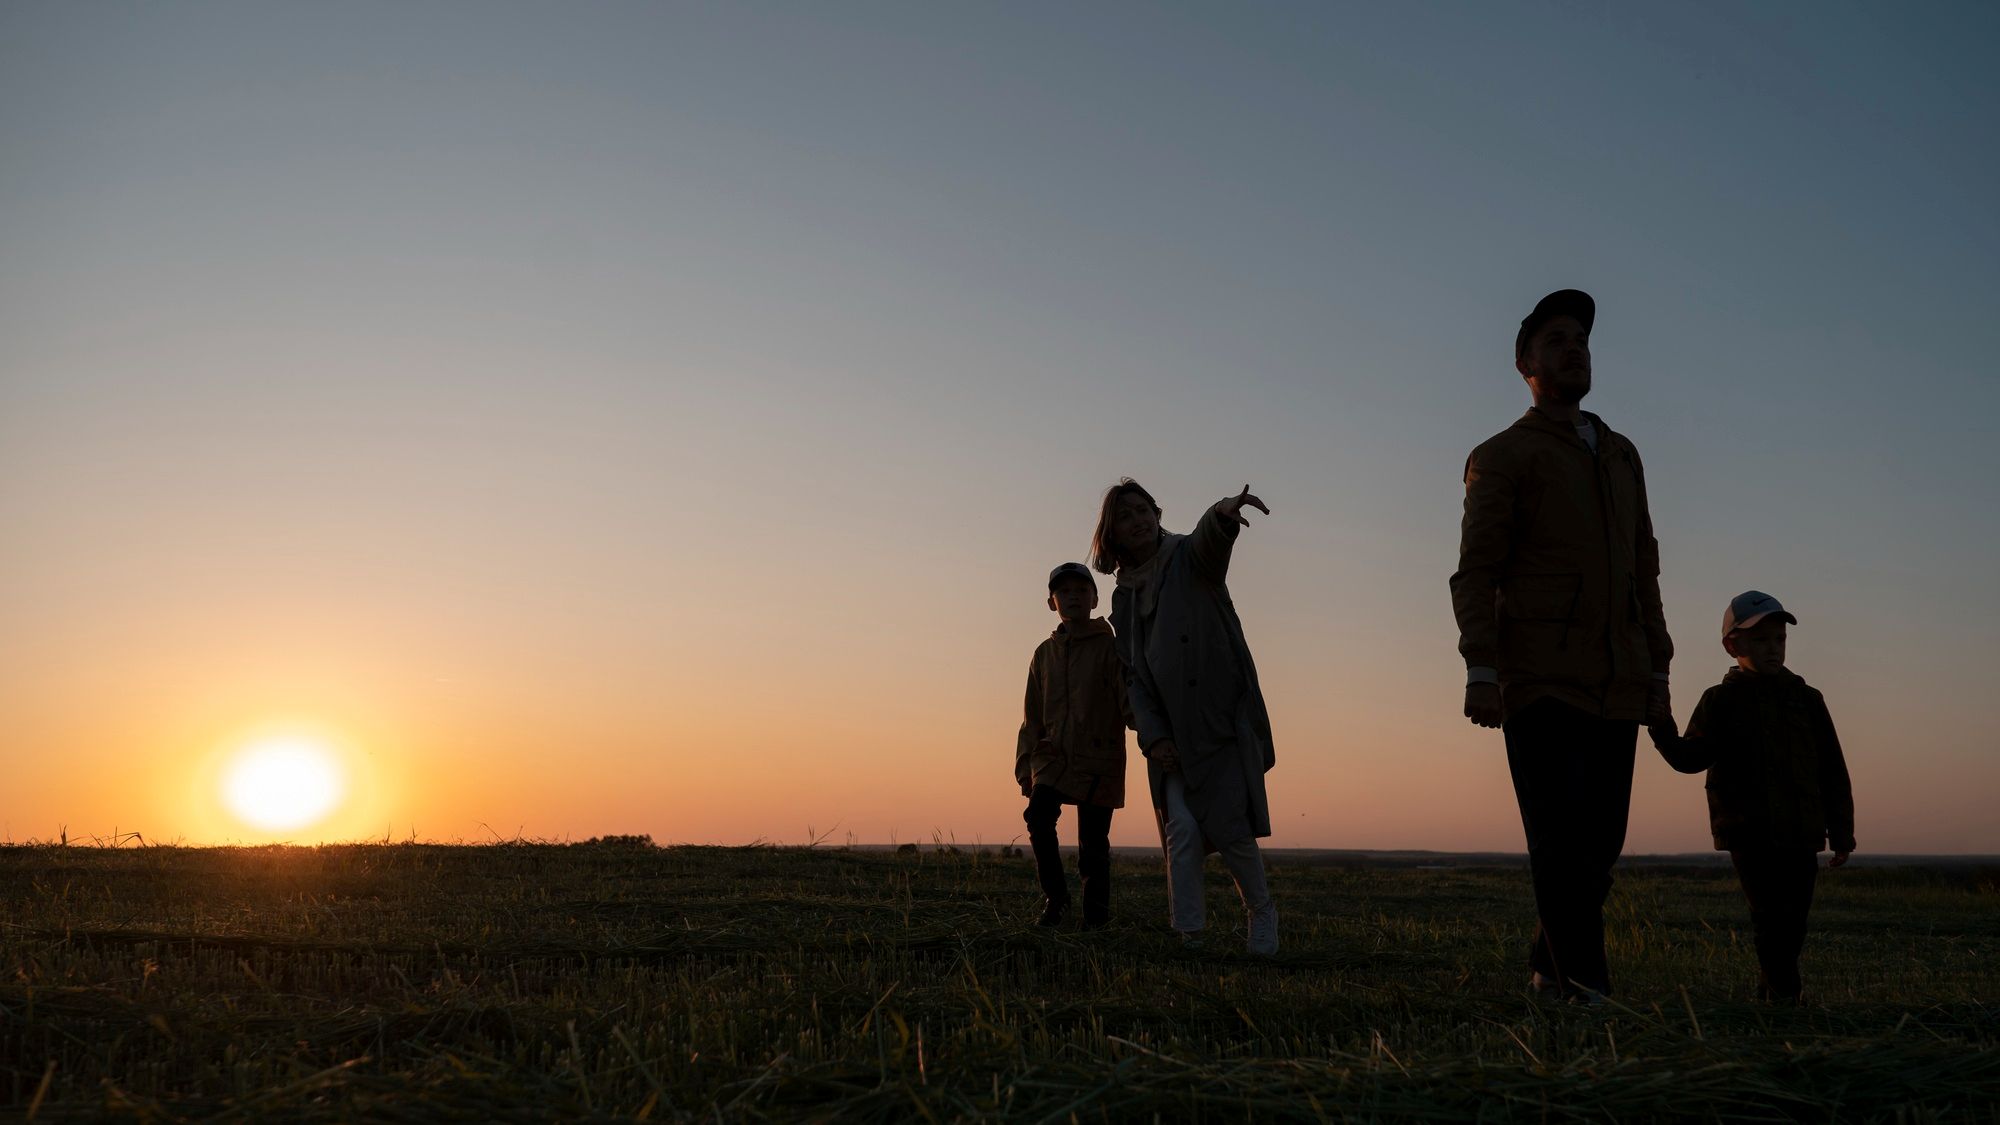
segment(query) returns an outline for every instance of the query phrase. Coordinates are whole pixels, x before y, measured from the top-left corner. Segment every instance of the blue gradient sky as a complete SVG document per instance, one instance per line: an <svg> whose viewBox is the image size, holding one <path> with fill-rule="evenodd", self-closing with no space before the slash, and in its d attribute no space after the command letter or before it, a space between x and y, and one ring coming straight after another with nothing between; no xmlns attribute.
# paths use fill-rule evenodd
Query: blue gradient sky
<svg viewBox="0 0 2000 1125"><path fill-rule="evenodd" d="M1172 529L1247 480L1275 511L1246 534L1232 579L1277 723L1276 846L1519 848L1499 737L1464 724L1449 598L1464 453L1527 405L1510 353L1514 323L1548 289L1578 285L1598 296L1594 408L1646 454L1682 716L1728 665L1714 638L1727 598L1750 586L1776 593L1800 616L1791 662L1826 692L1849 748L1864 851L2000 851L1995 665L2000 319L2000 90L1987 57L2000 32L1992 5L1346 6L13 4L0 13L0 698L7 759L26 764L0 797L7 835L120 825L198 841L245 836L189 794L205 760L260 724L328 729L370 779L332 833L479 837L482 823L549 836L648 831L660 840L799 840L808 824L865 839L1018 836L1010 756L1027 656L1050 625L1040 576L1083 552L1102 487L1131 473L1160 496ZM1631 847L1706 848L1701 788L1642 751ZM1156 839L1137 787L1113 840Z"/></svg>

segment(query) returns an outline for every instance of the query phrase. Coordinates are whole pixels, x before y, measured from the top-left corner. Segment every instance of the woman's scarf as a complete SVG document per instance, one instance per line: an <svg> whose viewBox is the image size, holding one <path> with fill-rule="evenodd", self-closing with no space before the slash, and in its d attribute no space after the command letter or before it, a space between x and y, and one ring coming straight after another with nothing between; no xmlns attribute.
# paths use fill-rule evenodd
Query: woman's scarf
<svg viewBox="0 0 2000 1125"><path fill-rule="evenodd" d="M1168 558L1184 535L1163 532L1156 550L1146 562L1135 567L1120 566L1115 574L1115 585L1120 588L1131 590L1135 597L1135 611L1140 619L1150 619L1156 611L1161 576Z"/></svg>

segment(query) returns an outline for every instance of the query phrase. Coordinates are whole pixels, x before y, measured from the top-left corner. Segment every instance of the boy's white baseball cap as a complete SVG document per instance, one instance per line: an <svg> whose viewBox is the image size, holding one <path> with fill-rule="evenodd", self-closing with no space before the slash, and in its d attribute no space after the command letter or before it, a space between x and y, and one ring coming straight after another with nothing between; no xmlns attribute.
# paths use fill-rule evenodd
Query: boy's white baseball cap
<svg viewBox="0 0 2000 1125"><path fill-rule="evenodd" d="M1760 591L1751 590L1741 594L1732 600L1723 617L1722 633L1725 637L1733 631L1752 627L1768 616L1776 615L1791 624L1797 625L1797 619L1785 609L1775 597Z"/></svg>

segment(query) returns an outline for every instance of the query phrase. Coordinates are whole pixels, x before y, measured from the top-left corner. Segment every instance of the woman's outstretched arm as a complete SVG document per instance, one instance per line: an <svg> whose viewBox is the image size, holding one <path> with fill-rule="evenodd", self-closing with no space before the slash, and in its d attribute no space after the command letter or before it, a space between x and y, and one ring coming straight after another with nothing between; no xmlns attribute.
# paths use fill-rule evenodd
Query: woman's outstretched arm
<svg viewBox="0 0 2000 1125"><path fill-rule="evenodd" d="M1238 495L1220 501L1206 511L1189 537L1190 560L1198 577L1211 585L1221 585L1225 583L1236 537L1249 522L1242 512L1245 506L1255 507L1269 516L1270 510L1259 498L1251 494L1247 483Z"/></svg>

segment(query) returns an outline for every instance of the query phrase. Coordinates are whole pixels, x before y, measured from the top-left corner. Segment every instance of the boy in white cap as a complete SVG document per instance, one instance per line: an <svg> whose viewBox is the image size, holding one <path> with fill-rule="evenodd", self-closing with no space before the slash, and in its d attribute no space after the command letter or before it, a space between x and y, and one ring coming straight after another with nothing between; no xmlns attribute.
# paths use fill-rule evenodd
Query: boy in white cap
<svg viewBox="0 0 2000 1125"><path fill-rule="evenodd" d="M1095 578L1086 566L1072 562L1059 565L1049 574L1047 605L1062 618L1056 630L1036 648L1028 674L1023 721L1017 740L1014 775L1028 804L1024 816L1045 902L1039 926L1060 926L1067 918L1071 901L1058 843L1057 826L1063 804L1076 805L1084 924L1095 929L1109 922L1109 828L1114 810L1123 806L1127 747L1124 734L1132 719L1122 663L1110 624L1091 615L1099 600Z"/></svg>
<svg viewBox="0 0 2000 1125"><path fill-rule="evenodd" d="M1787 626L1798 622L1772 595L1749 590L1732 601L1723 618L1722 645L1738 664L1700 699L1684 735L1677 733L1670 715L1649 727L1656 749L1680 773L1708 771L1707 792L1715 848L1729 851L1750 907L1761 973L1760 998L1782 1003L1797 1003L1803 990L1798 965L1818 869L1817 852L1831 846L1830 868L1844 865L1855 848L1853 798L1843 753L1822 695L1786 667Z"/></svg>

